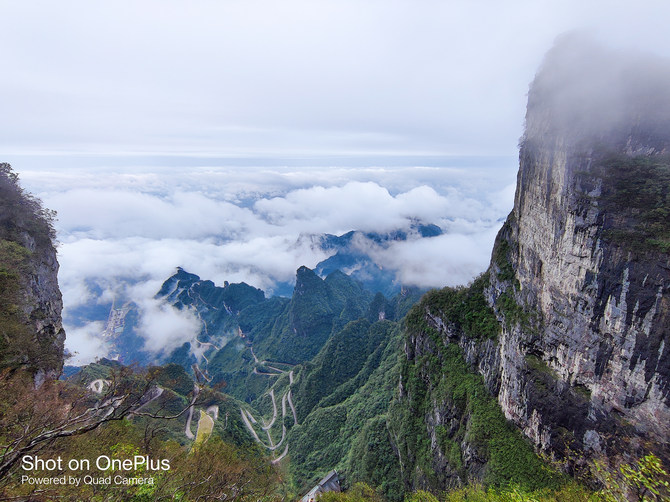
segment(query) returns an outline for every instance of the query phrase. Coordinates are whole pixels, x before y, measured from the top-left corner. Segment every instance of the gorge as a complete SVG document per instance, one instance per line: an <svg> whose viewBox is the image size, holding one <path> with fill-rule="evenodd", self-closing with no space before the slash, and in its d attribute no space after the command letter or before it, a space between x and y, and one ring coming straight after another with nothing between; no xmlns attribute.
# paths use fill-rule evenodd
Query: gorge
<svg viewBox="0 0 670 502"><path fill-rule="evenodd" d="M549 51L529 90L514 206L497 236L488 269L466 286L427 291L400 286L348 243L364 235L327 236L339 251L313 269L299 267L291 297L266 297L263 291L244 283L215 284L181 268L155 293L164 308L191 315L199 330L190 341L173 345L157 359L143 348L141 333L128 333L136 313L130 307L117 334L125 363L142 363L136 374L116 361L103 360L80 369L65 382L84 392L88 410L115 410L104 390L120 374L142 390L118 427L100 423L109 451L138 449L144 455L173 454L184 478L161 477L151 493L132 491L132 497L197 497L204 481L190 492L184 487L219 458L228 462L217 475L235 465L239 476L215 494L241 498L236 488L247 473L253 479L251 497L292 501L335 468L345 489L369 485L371 494L361 500L421 500L420 489L443 497L458 488L482 486L488 500L504 500L508 489L550 500L571 500L552 496L568 485L585 500L610 488L598 472L624 473L619 469L651 454L665 466L661 478L666 481L670 452L670 63L647 56L614 52L571 34ZM3 164L1 240L3 289L0 349L3 376L25 369L31 375L29 393L60 375L64 361L60 298L50 213L18 187L17 177ZM414 231L427 239L438 236L442 230L429 222L414 222ZM171 419L151 430L151 419L169 410ZM0 486L8 495L25 494L11 480ZM407 238L369 233L364 238L380 241ZM128 494L114 489L104 494L114 501ZM91 448L83 443L48 443L56 449L68 444ZM18 401L2 403L6 410L18 409ZM669 495L660 482L656 500Z"/></svg>

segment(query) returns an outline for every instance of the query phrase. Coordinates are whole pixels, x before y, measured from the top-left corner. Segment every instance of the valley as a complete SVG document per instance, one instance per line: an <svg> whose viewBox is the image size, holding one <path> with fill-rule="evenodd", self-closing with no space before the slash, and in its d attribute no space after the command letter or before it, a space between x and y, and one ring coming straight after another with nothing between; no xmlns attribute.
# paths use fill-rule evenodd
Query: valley
<svg viewBox="0 0 670 502"><path fill-rule="evenodd" d="M488 268L465 285L428 290L408 285L380 259L392 247L421 253L418 244L444 235L440 226L407 216L402 227L384 232L359 231L305 238L327 256L313 267L297 266L288 296L273 296L245 282L214 281L178 267L145 302L91 298L76 313L80 321L93 312L110 357L62 372L66 357L52 214L21 189L11 167L0 163L0 447L0 497L9 500L295 500L330 480L335 491L323 494L323 501L431 502L440 501L661 501L670 498L670 219L670 63L633 57L612 65L613 56L602 48L568 36L549 53L530 87L514 205L496 236ZM160 458L150 487L86 486L47 491L21 482L20 457L37 452L59 458L113 457L133 475L148 474L133 458ZM91 473L105 480L104 468Z"/></svg>

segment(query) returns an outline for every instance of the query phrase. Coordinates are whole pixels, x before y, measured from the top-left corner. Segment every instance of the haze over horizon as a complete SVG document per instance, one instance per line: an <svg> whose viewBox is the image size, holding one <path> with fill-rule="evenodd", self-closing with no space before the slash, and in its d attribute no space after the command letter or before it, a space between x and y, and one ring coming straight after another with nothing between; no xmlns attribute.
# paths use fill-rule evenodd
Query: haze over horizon
<svg viewBox="0 0 670 502"><path fill-rule="evenodd" d="M121 291L146 305L147 320L156 317L150 299L176 265L219 283L243 281L271 291L277 281L290 281L299 265L313 266L326 256L314 246L312 235L360 230L389 230L406 227L413 219L442 226L445 236L398 245L380 257L405 283L431 287L465 283L487 266L495 233L511 208L517 167L517 143L523 131L526 91L544 55L561 33L579 29L608 46L667 56L670 48L665 21L670 18L670 5L663 1L618 2L499 2L307 1L194 2L149 0L93 4L81 0L13 2L1 0L0 62L5 76L1 81L0 161L11 163L25 186L59 214L57 225L65 312L94 299L91 281L104 290L97 301L106 302ZM82 360L103 354L97 323L81 327L67 326L69 346L81 348ZM128 277L141 281L128 287Z"/></svg>
<svg viewBox="0 0 670 502"><path fill-rule="evenodd" d="M0 1L3 29L0 33L0 59L5 77L0 83L4 120L0 126L0 148L11 162L25 154L80 154L117 155L125 153L248 157L354 155L513 155L522 129L526 90L542 58L557 36L569 30L585 30L609 45L629 47L662 55L670 52L665 26L670 7L663 1L640 1L633 7L626 1L471 2L350 0L308 2L304 0L239 2L202 0L196 2L147 0L92 4L81 0L11 2Z"/></svg>

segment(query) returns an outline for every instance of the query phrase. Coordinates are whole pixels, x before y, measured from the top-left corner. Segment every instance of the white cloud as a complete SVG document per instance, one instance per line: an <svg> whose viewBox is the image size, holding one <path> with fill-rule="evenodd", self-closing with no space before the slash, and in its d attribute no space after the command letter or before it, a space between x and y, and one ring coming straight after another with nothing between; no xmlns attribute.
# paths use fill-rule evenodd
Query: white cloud
<svg viewBox="0 0 670 502"><path fill-rule="evenodd" d="M84 170L48 171L33 170L20 173L28 188L43 198L46 206L58 210L60 280L66 314L79 305L129 298L141 304L153 296L178 265L218 284L243 281L271 293L277 282L291 282L299 265L312 267L329 256L318 247L318 236L324 233L339 234L352 230L383 232L408 227L413 220L438 224L452 236L397 244L377 256L386 267L396 271L403 282L427 286L465 282L487 266L491 240L485 239L510 209L515 168L511 162L505 166L462 168L403 167L275 168L268 167L237 170L230 168L152 168L148 165L135 172L125 172L123 168L106 168L94 176ZM96 299L88 286L92 281L103 291ZM161 309L147 308L148 315L156 319ZM68 337L68 346L81 339ZM153 328L149 337L161 331ZM182 340L175 333L171 340Z"/></svg>
<svg viewBox="0 0 670 502"><path fill-rule="evenodd" d="M399 280L404 284L438 288L466 284L485 269L488 265L495 236L500 228L499 224L486 227L470 234L448 234L427 239L403 241L394 243L389 248L373 250L373 256L388 267L398 271Z"/></svg>
<svg viewBox="0 0 670 502"><path fill-rule="evenodd" d="M115 189L74 189L45 198L45 205L58 208L59 226L65 233L100 239L115 237L125 237L140 236L156 239L163 238L191 238L216 237L222 239L234 237L244 229L246 223L262 226L262 222L253 216L250 211L224 201L217 201L195 192L174 192L166 199L155 195Z"/></svg>
<svg viewBox="0 0 670 502"><path fill-rule="evenodd" d="M101 335L105 323L101 321L89 322L85 326L79 327L69 327L67 330L66 347L72 356L64 362L69 365L75 366L83 364L87 364L99 358L107 356L109 351L109 347Z"/></svg>
<svg viewBox="0 0 670 502"><path fill-rule="evenodd" d="M188 175L173 178L173 191L157 195L142 191L134 192L122 178L118 187L107 191L83 186L69 189L53 174L48 187L54 190L46 199L47 205L59 211L60 250L60 280L67 310L92 301L86 281L93 280L104 292L99 302L126 295L137 301L152 297L166 278L179 266L219 283L244 281L271 293L276 282L291 282L299 265L312 267L329 256L319 249L315 236L324 233L340 234L353 229L382 232L407 227L415 219L440 225L444 230L476 245L476 252L448 254L454 236L417 243L408 242L392 248L379 257L385 266L397 270L402 280L421 285L435 286L444 275L425 271L455 267L464 272L448 274L447 283L464 282L487 265L490 242L480 245L477 239L499 225L498 221L511 209L511 186L492 192L487 189L490 179L470 180L470 173L445 170L451 182L469 189L452 186L441 188L442 194L427 185L412 186L426 179L424 170L362 170L375 180L350 182L340 186L317 186L292 190L284 185L285 194L278 197L261 198L249 209L231 203L208 196L195 192L181 193L177 190L189 179ZM266 188L253 176L241 184L246 192L264 193ZM394 195L380 183L390 181L390 185L412 187ZM126 291L128 281L144 283L145 289ZM326 177L304 170L307 178L327 181ZM137 177L154 184L152 175ZM95 181L84 177L79 183L85 185ZM439 255L440 245L445 247L447 255ZM467 244L458 244L457 249L468 249ZM501 173L495 169L488 173L494 176ZM428 171L435 181L439 175ZM508 170L503 178L512 179ZM141 190L148 188L140 184L135 187Z"/></svg>
<svg viewBox="0 0 670 502"><path fill-rule="evenodd" d="M197 338L201 328L200 322L192 312L186 309L180 311L153 298L145 298L139 305L141 320L139 328L145 342L144 348L152 353L165 356L175 349L187 342L194 342Z"/></svg>
<svg viewBox="0 0 670 502"><path fill-rule="evenodd" d="M99 4L78 0L0 2L0 13L5 27L0 34L1 62L6 77L0 83L4 119L0 127L3 151L54 149L106 152L132 151L244 153L425 152L453 153L512 152L521 131L525 91L543 55L560 32L586 27L611 44L632 44L664 55L670 47L664 20L670 16L668 2L648 0L636 3L635 9L621 0L584 2L573 0L491 2L371 0L362 3L354 0L216 2L208 0L200 2L121 1Z"/></svg>

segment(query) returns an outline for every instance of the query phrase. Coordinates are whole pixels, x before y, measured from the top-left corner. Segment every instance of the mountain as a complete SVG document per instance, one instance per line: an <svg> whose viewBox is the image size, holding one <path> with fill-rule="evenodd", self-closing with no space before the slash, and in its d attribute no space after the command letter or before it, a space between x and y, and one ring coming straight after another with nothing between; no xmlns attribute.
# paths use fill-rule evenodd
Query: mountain
<svg viewBox="0 0 670 502"><path fill-rule="evenodd" d="M63 365L63 348L65 337L61 319L62 299L57 280L58 266L54 244L53 213L43 208L39 200L27 193L20 187L17 176L9 164L1 163L0 168L0 289L2 293L0 300L0 368L25 368L33 373L35 382L39 386L44 379L57 377L61 373Z"/></svg>
<svg viewBox="0 0 670 502"><path fill-rule="evenodd" d="M370 291L382 293L389 298L400 292L401 286L394 271L387 268L372 256L375 250L386 248L394 242L433 237L442 235L442 229L436 225L414 222L408 230L397 230L383 234L374 232L351 231L340 236L327 235L323 236L321 247L325 250L336 250L335 254L316 265L315 270L320 276L325 276L337 270L341 271L360 282Z"/></svg>
<svg viewBox="0 0 670 502"><path fill-rule="evenodd" d="M263 292L244 283L236 284L225 283L222 287L180 269L163 284L156 297L175 308L189 312L201 322L200 333L168 356L164 361L177 363L188 369L195 364L212 383L225 382L229 393L250 403L268 389L267 364L292 365L303 363L313 358L333 334L339 331L349 322L366 316L375 297L357 281L339 271L334 271L323 279L308 267L300 267L296 274L296 284L291 298L276 297L266 298ZM384 308L384 297L376 299L378 308Z"/></svg>
<svg viewBox="0 0 670 502"><path fill-rule="evenodd" d="M242 330L252 336L261 320L254 317L271 314L264 322L273 322L281 306L294 297L297 281L277 283L273 289L275 297L266 299L263 291L243 283L235 284L226 283L221 287L177 267L177 272L162 285L155 297L179 309L192 310L203 324L203 329L198 338L201 342L210 342L216 338L227 338L243 323ZM385 233L352 231L339 236L327 234L312 237L314 244L332 256L314 266L313 272L327 283L336 282L336 274L342 274L354 280L358 288L366 294L380 292L388 299L400 293L405 287L397 280L395 271L386 267L374 256L376 252L386 249L396 242L435 237L443 234L439 226L415 221L406 230L400 229ZM142 313L137 305L127 298L119 297L112 303L96 303L103 290L90 280L87 284L95 299L68 310L66 321L73 326L83 326L92 321L108 317L103 336L109 349L108 356L125 364L149 365L165 360L146 350L142 330ZM189 352L201 349L197 340L193 340L171 356L169 360L187 366L196 362ZM276 327L274 336L263 347L270 347L280 336ZM246 309L253 304L264 303L267 299L269 303L260 309ZM139 283L137 278L127 277L122 280L129 285ZM349 305L358 303L358 293L350 294ZM299 301L293 300L291 310L300 309ZM282 355L276 353L270 356L281 359ZM287 324L280 328L286 331ZM310 357L317 353L312 350ZM306 359L302 354L299 359ZM266 326L264 332L271 328Z"/></svg>
<svg viewBox="0 0 670 502"><path fill-rule="evenodd" d="M402 346L401 323L383 320L372 323L363 319L351 323L332 338L312 362L306 365L296 380L294 388L295 404L298 411L298 423L290 429L288 436L289 452L291 456L290 469L295 484L304 492L329 470L336 469L344 479L346 487L361 481L378 487L388 500L402 500L401 470L387 425L389 404L396 390L399 376L398 354Z"/></svg>
<svg viewBox="0 0 670 502"><path fill-rule="evenodd" d="M412 221L407 229L398 229L387 233L351 231L339 236L328 234L300 236L300 239L308 239L314 248L319 248L331 256L315 265L314 270L319 277L324 278L336 271L342 272L358 282L367 290L374 293L380 292L389 298L401 292L404 287L396 277L396 271L386 266L378 257L378 252L388 252L388 248L396 242L434 237L442 234L442 230L436 225ZM65 313L65 324L74 328L83 327L94 321L107 321L102 336L108 349L107 356L126 364L152 365L160 361L155 354L145 349L142 328L142 312L133 299L122 292L142 283L143 278L125 276L119 278L116 298L112 301L105 301L104 288L93 279L84 281L90 293L89 298L78 305L69 307ZM208 292L215 291L217 295L223 294L225 298L205 298L199 291L190 291L187 277L190 273L183 270L172 278L172 282L165 284L157 294L158 298L171 294L169 302L181 308L199 307L209 324L226 333L226 327L235 329L233 318L228 311L217 311L211 308L204 314L208 304L220 302L234 302L237 296L247 301L259 301L258 293L266 294L244 283L232 284L219 291L211 281L205 281L196 288ZM272 295L291 299L295 286L295 281L276 282L272 288ZM189 347L183 347L179 355L175 355L174 361L187 365L193 362L188 355ZM181 291L170 291L170 287L176 287L174 281L182 281ZM239 311L248 305L231 305L231 309ZM192 282L199 282L200 278L191 274ZM274 299L275 304L282 302Z"/></svg>
<svg viewBox="0 0 670 502"><path fill-rule="evenodd" d="M366 316L347 324L339 333L334 333L316 356L297 370L293 390L298 422L292 426L287 436L291 458L290 469L295 484L304 492L326 473L333 469L338 470L346 487L362 482L376 487L390 501L402 501L404 493L400 466L387 423L389 419L389 406L396 391L400 375L400 355L403 342L403 319L409 309L422 296L418 290L405 290L389 300L379 293L375 297Z"/></svg>
<svg viewBox="0 0 670 502"><path fill-rule="evenodd" d="M314 357L332 333L337 331L350 321L358 319L366 314L373 295L358 282L339 271L334 271L322 280L314 271L303 266L298 269L296 276L296 285L291 300L286 306L285 312L277 318L271 330L264 333L251 331L254 344L258 346L259 354L263 354L270 359L290 363L297 363L308 360Z"/></svg>
<svg viewBox="0 0 670 502"><path fill-rule="evenodd" d="M253 439L248 433L240 417L239 409L242 404L230 396L210 388L200 389L199 399L193 413L184 413L173 419L161 422L161 440L168 439L180 444L188 444L188 440L193 438L193 433L198 427L197 417L200 410L211 415L224 417L223 421L215 420L215 434L226 441L253 451L255 447ZM147 393L142 410L155 412L159 411L165 414L176 415L188 405L195 385L193 377L188 374L184 368L176 364L168 364L161 366L149 366L146 371L158 392ZM96 362L84 366L76 373L68 378L68 383L72 383L95 392L101 387L103 391L112 379L124 371L124 366L119 362L102 358ZM142 375L131 375L130 378L139 380Z"/></svg>
<svg viewBox="0 0 670 502"><path fill-rule="evenodd" d="M4 500L142 500L263 499L280 497L279 476L263 449L251 437L239 409L245 404L209 386L198 385L182 366L171 364L136 371L117 362L103 359L59 380L65 357L63 349L64 333L61 324L61 296L57 281L58 266L53 240L53 214L19 186L18 179L7 164L0 164L0 425L2 444L0 451L0 498ZM113 310L112 332L121 331L123 308ZM237 294L232 306L246 306L244 295ZM250 301L260 298L254 289Z"/></svg>
<svg viewBox="0 0 670 502"><path fill-rule="evenodd" d="M203 324L197 338L174 352L168 359L190 371L190 365L214 387L224 386L226 392L244 402L239 408L251 438L264 447L277 463L288 454L292 485L301 493L335 467L342 475L346 487L357 481L372 482L382 487L391 500L401 500L403 491L398 465L386 425L386 414L399 378L398 356L401 348L401 320L421 295L420 290L406 288L392 298L367 290L362 284L337 269L323 278L307 267L297 269L295 287L291 298L265 298L261 291L243 284L229 284L219 287L181 269L164 283L156 297L176 308L192 312ZM365 453L365 448L373 440L385 452L382 458ZM197 348L206 345L206 349L197 356Z"/></svg>
<svg viewBox="0 0 670 502"><path fill-rule="evenodd" d="M578 37L567 37L548 54L530 89L514 208L497 237L489 270L469 287L429 292L408 316L399 392L392 406L390 430L400 457L406 488L441 490L476 480L495 485L511 481L532 488L560 484L560 475L546 470L535 451L563 466L564 471L589 478L593 459L611 465L652 452L668 464L670 458L670 194L670 64L640 55L623 58Z"/></svg>

